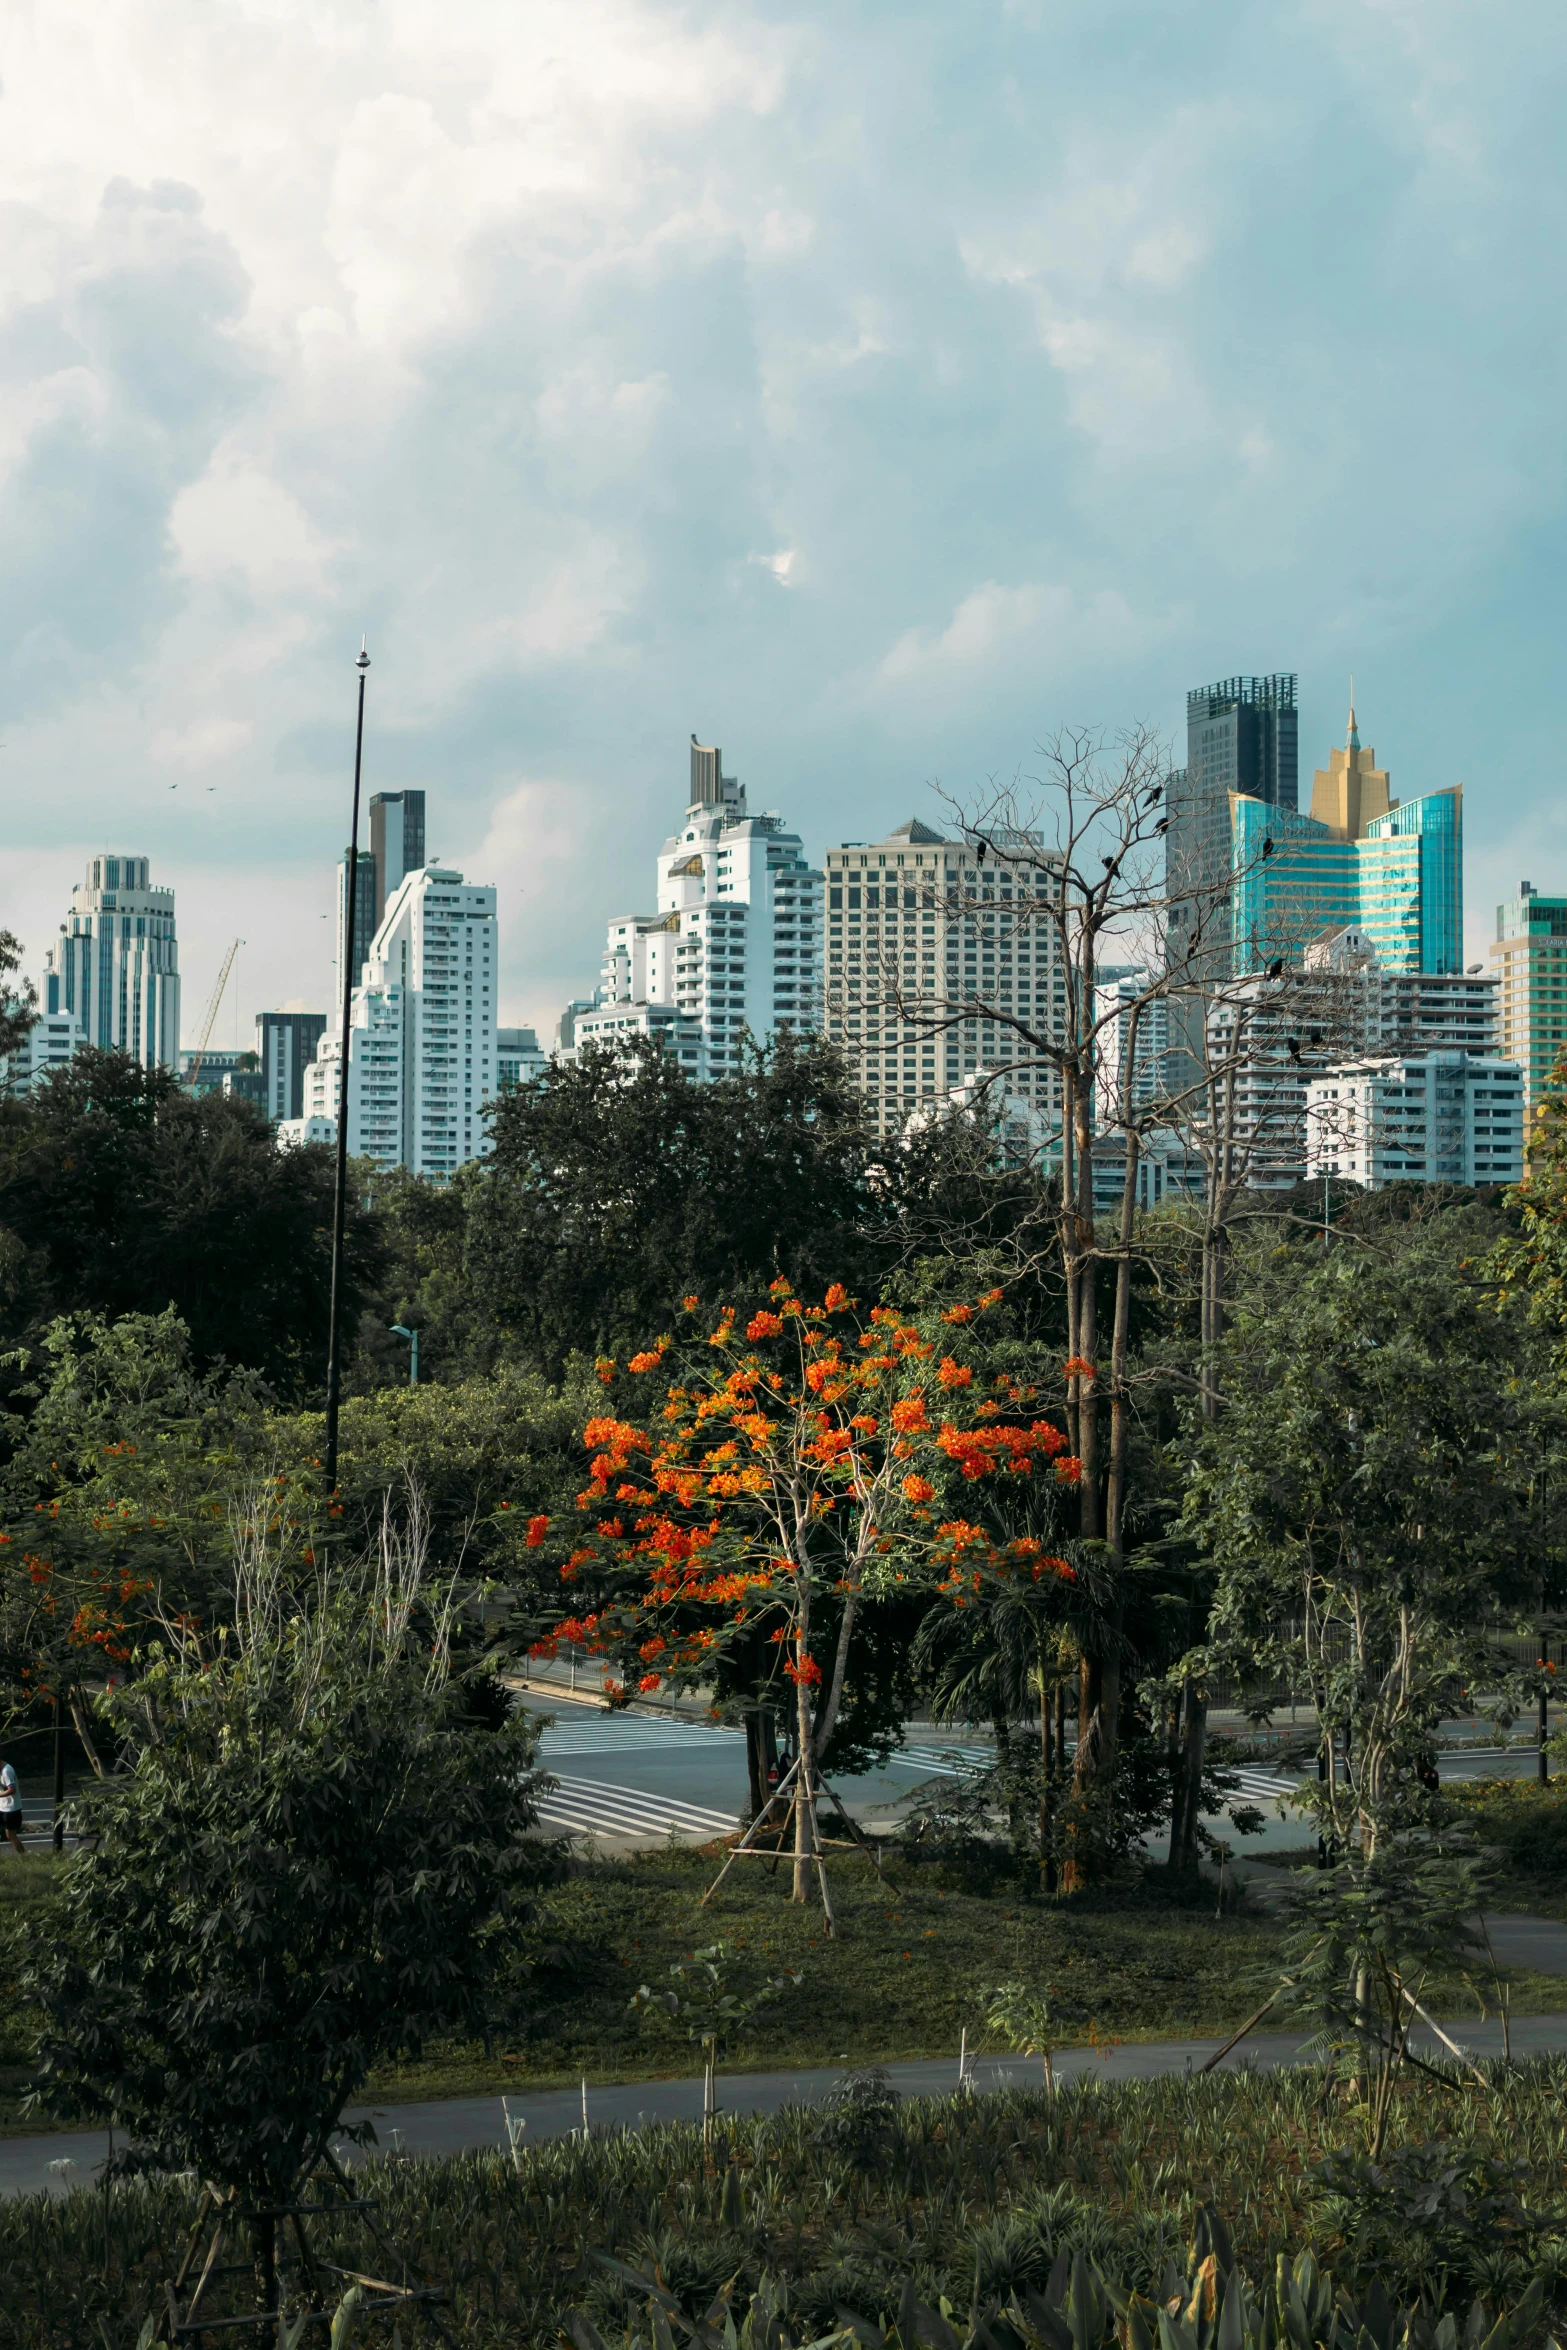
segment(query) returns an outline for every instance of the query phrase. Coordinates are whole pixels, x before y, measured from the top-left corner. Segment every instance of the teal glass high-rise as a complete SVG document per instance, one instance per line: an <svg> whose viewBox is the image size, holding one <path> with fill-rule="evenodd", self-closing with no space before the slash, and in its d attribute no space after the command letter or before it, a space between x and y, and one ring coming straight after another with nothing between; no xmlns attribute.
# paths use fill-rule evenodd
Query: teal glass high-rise
<svg viewBox="0 0 1567 2350"><path fill-rule="evenodd" d="M1307 945L1325 931L1353 924L1365 933L1381 966L1391 970L1455 975L1463 969L1462 788L1454 785L1399 804L1388 794L1386 772L1374 768L1374 753L1363 751L1351 709L1347 751L1336 751L1315 778L1312 815L1240 792L1230 797L1232 871L1231 926L1233 968L1237 975L1299 961Z"/></svg>

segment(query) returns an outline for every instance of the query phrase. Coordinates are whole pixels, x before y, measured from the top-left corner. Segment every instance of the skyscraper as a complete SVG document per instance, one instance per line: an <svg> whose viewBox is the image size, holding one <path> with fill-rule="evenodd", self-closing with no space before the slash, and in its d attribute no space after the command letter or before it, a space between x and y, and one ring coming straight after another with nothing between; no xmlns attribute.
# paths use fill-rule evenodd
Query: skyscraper
<svg viewBox="0 0 1567 2350"><path fill-rule="evenodd" d="M811 870L799 836L786 831L777 812L748 813L744 786L722 772L722 752L691 739L689 797L682 825L661 847L656 868L655 913L618 915L609 922L596 1002L571 1016L574 1045L656 1036L695 1077L726 1074L737 1065L742 1032L761 1042L783 1028L812 1033L821 1025L821 873Z"/></svg>
<svg viewBox="0 0 1567 2350"><path fill-rule="evenodd" d="M356 860L354 877L355 907L351 935L347 919L349 853L345 850L339 864L337 888L337 932L334 1001L340 1012L346 967L351 973L353 984L357 986L362 978L363 964L378 925L375 864L373 858L362 850Z"/></svg>
<svg viewBox="0 0 1567 2350"><path fill-rule="evenodd" d="M985 866L972 841L948 838L914 818L878 842L845 844L827 853L828 932L826 993L829 1037L843 1051L883 1131L895 1132L912 1113L923 1114L979 1072L1005 1076L1007 1093L1059 1130L1060 1080L993 1017L997 1008L1014 1012L1038 1031L1064 1033L1065 991L1058 932L1036 903L1049 889L1047 854L1038 848L1038 865ZM1010 852L1034 850L1032 835L1002 834ZM950 1017L955 1006L970 1016Z"/></svg>
<svg viewBox="0 0 1567 2350"><path fill-rule="evenodd" d="M1365 934L1383 967L1438 975L1462 969L1462 786L1445 787L1400 804L1389 792L1389 776L1361 746L1352 706L1345 748L1332 751L1329 769L1316 771L1311 816L1255 795L1235 791L1230 797L1231 969L1238 975L1264 968L1276 959L1298 962L1309 942L1325 930L1353 926Z"/></svg>
<svg viewBox="0 0 1567 2350"><path fill-rule="evenodd" d="M44 960L43 1010L74 1015L87 1044L128 1054L148 1068L178 1066L180 998L173 890L150 885L148 858L102 855L92 858L85 881L73 891L70 913Z"/></svg>
<svg viewBox="0 0 1567 2350"><path fill-rule="evenodd" d="M489 1148L483 1113L496 1092L496 891L466 884L460 873L432 865L404 876L386 907L351 1000L347 1146L352 1154L441 1181ZM302 1117L335 1120L338 1110L341 1039L334 1026L323 1032L305 1077Z"/></svg>
<svg viewBox="0 0 1567 2350"><path fill-rule="evenodd" d="M421 869L426 861L426 796L423 789L373 795L369 803L370 853L373 869L374 904L370 935L379 927L387 905L407 873Z"/></svg>
<svg viewBox="0 0 1567 2350"><path fill-rule="evenodd" d="M1371 822L1388 814L1397 803L1390 795L1390 772L1376 768L1374 749L1362 747L1352 697L1348 717L1346 747L1331 749L1328 769L1315 771L1310 816L1336 840L1356 840L1366 837Z"/></svg>
<svg viewBox="0 0 1567 2350"><path fill-rule="evenodd" d="M1173 773L1166 788L1170 820L1165 839L1171 963L1196 955L1202 974L1220 978L1226 973L1225 925L1214 916L1231 872L1230 798L1238 793L1293 814L1298 806L1298 720L1295 673L1276 673L1262 677L1238 676L1191 691L1187 698L1187 759L1185 769ZM1198 934L1213 943L1193 946Z"/></svg>
<svg viewBox="0 0 1567 2350"><path fill-rule="evenodd" d="M304 1072L314 1056L328 1017L323 1013L258 1012L255 1023L255 1052L264 1087L263 1106L274 1123L303 1116Z"/></svg>

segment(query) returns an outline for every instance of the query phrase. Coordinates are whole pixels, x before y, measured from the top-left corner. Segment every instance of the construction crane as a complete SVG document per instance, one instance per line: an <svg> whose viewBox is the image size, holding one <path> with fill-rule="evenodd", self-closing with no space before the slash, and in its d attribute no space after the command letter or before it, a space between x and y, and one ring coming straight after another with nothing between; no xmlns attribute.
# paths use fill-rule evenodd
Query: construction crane
<svg viewBox="0 0 1567 2350"><path fill-rule="evenodd" d="M215 988L207 1007L196 1055L185 1081L187 1088L194 1092L208 1047L221 1003L238 950L245 942L237 937L228 950Z"/></svg>

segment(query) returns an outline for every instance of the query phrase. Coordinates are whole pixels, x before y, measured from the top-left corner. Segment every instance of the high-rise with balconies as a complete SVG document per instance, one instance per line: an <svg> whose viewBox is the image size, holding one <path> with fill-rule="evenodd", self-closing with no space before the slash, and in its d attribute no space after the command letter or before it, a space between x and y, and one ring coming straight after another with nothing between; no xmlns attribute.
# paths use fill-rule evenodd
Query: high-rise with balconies
<svg viewBox="0 0 1567 2350"><path fill-rule="evenodd" d="M386 906L351 999L347 1144L351 1154L441 1181L489 1149L484 1110L497 1091L497 933L495 888L470 885L455 871L432 864L404 876ZM336 1120L339 1099L341 1038L335 1023L321 1037L305 1078L303 1117Z"/></svg>
<svg viewBox="0 0 1567 2350"><path fill-rule="evenodd" d="M654 912L619 914L610 921L595 1004L572 1015L573 1046L654 1037L696 1078L726 1075L738 1067L742 1038L765 1042L782 1031L815 1033L821 1022L821 874L811 868L799 836L786 830L778 812L749 813L744 786L722 772L722 751L691 738L689 798L682 824L658 852Z"/></svg>

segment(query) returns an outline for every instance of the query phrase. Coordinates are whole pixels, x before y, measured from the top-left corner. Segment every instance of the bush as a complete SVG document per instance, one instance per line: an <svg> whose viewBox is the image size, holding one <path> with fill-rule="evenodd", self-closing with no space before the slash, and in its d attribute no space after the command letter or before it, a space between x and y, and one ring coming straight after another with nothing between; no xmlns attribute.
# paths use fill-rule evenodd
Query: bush
<svg viewBox="0 0 1567 2350"><path fill-rule="evenodd" d="M1506 1872L1529 1877L1560 1879L1567 1875L1567 1785L1560 1780L1490 1780L1444 1790L1473 1815L1472 1824L1481 1844L1492 1848Z"/></svg>

